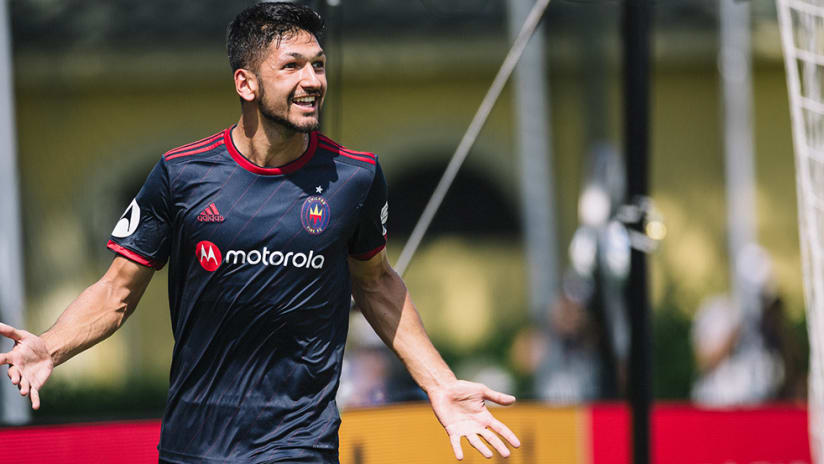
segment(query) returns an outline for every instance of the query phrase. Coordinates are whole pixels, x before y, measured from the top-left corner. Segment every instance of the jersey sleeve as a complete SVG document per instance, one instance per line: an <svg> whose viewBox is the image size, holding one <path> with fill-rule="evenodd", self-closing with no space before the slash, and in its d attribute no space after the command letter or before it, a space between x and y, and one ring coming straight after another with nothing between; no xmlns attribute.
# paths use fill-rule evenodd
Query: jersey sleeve
<svg viewBox="0 0 824 464"><path fill-rule="evenodd" d="M385 248L386 243L388 214L387 185L379 163L377 164L374 178L369 191L360 210L358 222L353 235L349 243L349 252L351 257L361 260L368 260Z"/></svg>
<svg viewBox="0 0 824 464"><path fill-rule="evenodd" d="M172 204L169 184L168 171L162 159L153 168L141 189L116 224L107 245L110 250L139 264L157 269L161 269L167 261L169 254L170 230L170 208Z"/></svg>

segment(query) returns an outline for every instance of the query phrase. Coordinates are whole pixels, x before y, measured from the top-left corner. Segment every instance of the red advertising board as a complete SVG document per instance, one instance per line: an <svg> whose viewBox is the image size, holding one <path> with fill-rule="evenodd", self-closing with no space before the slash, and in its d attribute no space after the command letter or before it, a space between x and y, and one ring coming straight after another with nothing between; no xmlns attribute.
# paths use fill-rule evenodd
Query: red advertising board
<svg viewBox="0 0 824 464"><path fill-rule="evenodd" d="M17 463L62 464L94 463L143 464L158 462L157 445L160 433L160 422L156 420L144 421L114 422L49 426L18 427L0 428L0 447L2 454L0 462Z"/></svg>
<svg viewBox="0 0 824 464"><path fill-rule="evenodd" d="M790 405L776 405L747 409L708 410L686 405L662 404L654 408L652 420L653 427L651 441L653 462L663 464L808 464L812 462L809 445L806 407ZM622 405L596 405L591 407L590 433L593 464L626 464L631 462L630 436L631 432L629 409Z"/></svg>

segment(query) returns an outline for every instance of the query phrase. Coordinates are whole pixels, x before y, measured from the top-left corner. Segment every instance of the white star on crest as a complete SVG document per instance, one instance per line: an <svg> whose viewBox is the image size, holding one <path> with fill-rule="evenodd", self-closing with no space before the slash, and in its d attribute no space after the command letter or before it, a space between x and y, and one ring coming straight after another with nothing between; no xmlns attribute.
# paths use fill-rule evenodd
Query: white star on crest
<svg viewBox="0 0 824 464"><path fill-rule="evenodd" d="M316 188L316 192L318 193L322 193L323 192L323 188L321 186L317 186Z"/></svg>

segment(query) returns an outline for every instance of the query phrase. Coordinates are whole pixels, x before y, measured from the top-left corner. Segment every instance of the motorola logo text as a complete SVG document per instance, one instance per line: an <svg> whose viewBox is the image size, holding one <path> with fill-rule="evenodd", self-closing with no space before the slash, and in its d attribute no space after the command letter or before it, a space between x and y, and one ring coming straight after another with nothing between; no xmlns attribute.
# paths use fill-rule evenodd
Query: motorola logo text
<svg viewBox="0 0 824 464"><path fill-rule="evenodd" d="M196 245L195 254L196 259L205 270L212 272L216 270L224 263L228 265L254 265L275 266L312 269L322 269L325 263L325 257L311 249L308 253L298 252L285 252L277 250L271 251L266 247L261 250L229 250L224 255L214 243L207 241L201 241Z"/></svg>

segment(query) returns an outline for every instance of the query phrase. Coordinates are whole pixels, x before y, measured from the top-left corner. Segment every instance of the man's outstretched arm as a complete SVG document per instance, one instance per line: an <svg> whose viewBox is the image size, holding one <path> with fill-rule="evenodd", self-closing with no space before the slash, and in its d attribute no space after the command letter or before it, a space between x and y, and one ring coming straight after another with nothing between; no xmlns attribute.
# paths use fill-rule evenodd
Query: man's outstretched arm
<svg viewBox="0 0 824 464"><path fill-rule="evenodd" d="M0 354L0 365L9 364L8 375L13 384L17 385L22 396L30 396L33 409L38 409L40 404L39 391L57 365L108 337L121 326L134 309L149 283L154 272L151 268L144 267L118 255L102 278L83 291L64 311L53 326L40 336L0 323L0 335L13 339L16 343L11 351Z"/></svg>
<svg viewBox="0 0 824 464"><path fill-rule="evenodd" d="M400 276L390 267L384 250L367 261L361 261L350 258L349 265L352 277L352 292L357 304L368 321L386 344L393 349L406 366L413 378L427 394L436 416L448 433L456 458L460 460L463 456L460 441L461 436L465 436L472 446L486 457L491 457L493 453L478 437L482 437L504 457L510 456L509 450L495 432L517 448L521 443L508 427L493 417L484 404L486 399L505 406L516 401L513 396L494 391L481 384L458 380L432 344L424 329L419 315Z"/></svg>

